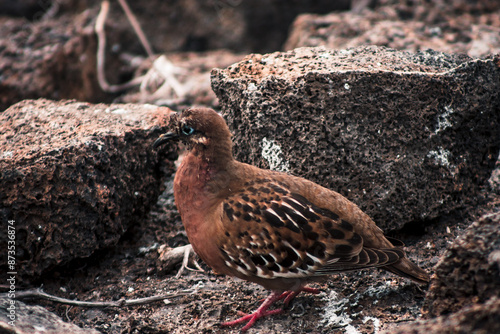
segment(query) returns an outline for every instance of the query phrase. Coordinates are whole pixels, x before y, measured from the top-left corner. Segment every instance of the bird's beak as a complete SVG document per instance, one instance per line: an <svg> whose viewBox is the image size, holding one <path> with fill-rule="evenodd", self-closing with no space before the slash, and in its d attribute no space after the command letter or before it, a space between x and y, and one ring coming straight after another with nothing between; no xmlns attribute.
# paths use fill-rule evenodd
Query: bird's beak
<svg viewBox="0 0 500 334"><path fill-rule="evenodd" d="M167 132L169 133L162 134L153 144L153 148L155 149L167 142L171 140L177 140L179 136L178 135L177 133L173 132Z"/></svg>

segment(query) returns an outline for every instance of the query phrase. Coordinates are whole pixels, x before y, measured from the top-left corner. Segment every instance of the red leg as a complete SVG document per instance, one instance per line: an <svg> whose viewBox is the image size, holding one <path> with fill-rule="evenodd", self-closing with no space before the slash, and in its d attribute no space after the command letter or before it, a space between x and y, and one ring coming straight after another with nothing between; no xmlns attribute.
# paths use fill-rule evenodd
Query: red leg
<svg viewBox="0 0 500 334"><path fill-rule="evenodd" d="M246 315L233 321L222 323L221 326L233 326L239 324L248 320L248 322L241 330L242 332L247 330L252 327L253 324L259 319L266 316L271 315L277 314L282 312L282 309L270 310L268 312L268 308L275 302L280 299L282 294L276 291L272 291L272 293L268 296L257 310L251 314Z"/></svg>
<svg viewBox="0 0 500 334"><path fill-rule="evenodd" d="M248 321L247 324L240 330L243 332L251 328L256 321L261 318L267 316L281 313L283 311L282 309L268 310L271 305L277 301L284 299L284 305L286 306L301 292L305 292L309 293L318 294L320 290L313 288L303 287L296 291L286 291L282 293L274 291L266 298L256 311L250 314L243 314L243 316L235 320L228 322L222 323L221 326L228 326L226 327L237 325L246 321ZM242 312L237 313L242 315Z"/></svg>
<svg viewBox="0 0 500 334"><path fill-rule="evenodd" d="M288 306L288 305L299 293L304 292L315 294L319 294L320 291L317 289L316 288L302 287L300 290L296 291L287 291L282 294L282 295L284 299L284 303L285 307Z"/></svg>

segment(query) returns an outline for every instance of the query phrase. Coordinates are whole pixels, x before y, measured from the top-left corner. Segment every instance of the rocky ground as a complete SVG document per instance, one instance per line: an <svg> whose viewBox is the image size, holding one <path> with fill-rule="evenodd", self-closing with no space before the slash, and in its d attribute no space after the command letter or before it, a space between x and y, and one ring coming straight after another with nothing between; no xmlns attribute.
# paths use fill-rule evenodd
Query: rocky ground
<svg viewBox="0 0 500 334"><path fill-rule="evenodd" d="M8 297L0 296L0 333L95 333L238 333L238 329L224 329L217 325L254 309L268 292L256 285L213 274L202 262L203 271L186 271L176 278L179 264L172 268L160 259L165 248L185 245L188 241L173 202L172 179L178 156L174 148L156 153L149 145L164 128L170 110L141 103L159 104L175 110L194 104L208 105L223 112L235 136L235 154L240 160L305 176L341 192L371 214L388 235L403 240L410 258L432 274L430 286L421 286L377 269L334 275L327 282L313 285L321 290L320 295L299 295L284 313L258 322L248 333L500 333L500 165L497 159L500 146L499 59L500 41L500 7L496 1L346 1L328 7L299 0L292 8L274 0L264 5L235 1L200 2L193 0L167 5L153 1L145 5L131 4L155 50L166 51L182 93L165 84L169 79L149 70L158 58L148 59L116 3L105 26L108 42L105 75L111 83L123 83L134 76L148 74L147 85L109 94L97 83L95 23L100 1L53 1L50 7L35 1L7 1L1 5L0 30L0 111L0 156L0 216L3 225L14 219L17 225L17 291L39 287L52 295L80 301L108 301L129 300L167 293L184 293L171 299L135 306L86 308L32 298L17 301L17 326L9 325ZM403 53L376 47L358 48L353 51L330 51L367 44L384 46L412 53ZM284 51L306 46L314 49L245 56L251 52ZM127 105L91 104L114 101L136 103ZM0 259L1 272L7 272L6 258ZM6 235L0 238L0 248L7 249ZM41 98L70 99L82 101L48 101ZM4 281L1 292L10 290Z"/></svg>

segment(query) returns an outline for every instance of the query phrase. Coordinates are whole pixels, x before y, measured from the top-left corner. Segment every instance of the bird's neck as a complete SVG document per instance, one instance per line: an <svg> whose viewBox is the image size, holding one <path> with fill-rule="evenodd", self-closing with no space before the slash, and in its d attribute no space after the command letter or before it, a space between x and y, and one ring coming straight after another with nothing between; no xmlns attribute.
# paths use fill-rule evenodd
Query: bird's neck
<svg viewBox="0 0 500 334"><path fill-rule="evenodd" d="M234 171L234 161L231 150L231 143L226 145L222 142L216 144L218 145L192 147L188 153L183 159L181 164L176 174L175 182L176 200L179 199L179 206L200 206L207 205L218 193L223 192L225 188L229 188L229 182L233 179L232 175ZM187 198L187 194L194 198Z"/></svg>
<svg viewBox="0 0 500 334"><path fill-rule="evenodd" d="M197 162L202 163L206 163L215 168L220 169L225 169L227 164L228 164L233 160L232 151L232 146L230 142L219 141L221 142L211 142L208 146L200 145L196 145L190 150L190 154L197 158Z"/></svg>

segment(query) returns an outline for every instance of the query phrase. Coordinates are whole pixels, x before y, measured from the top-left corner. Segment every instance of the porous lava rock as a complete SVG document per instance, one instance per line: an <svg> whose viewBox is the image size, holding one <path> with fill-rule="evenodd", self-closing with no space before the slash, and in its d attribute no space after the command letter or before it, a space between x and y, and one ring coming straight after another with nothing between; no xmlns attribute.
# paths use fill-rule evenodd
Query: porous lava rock
<svg viewBox="0 0 500 334"><path fill-rule="evenodd" d="M291 29L288 39L283 46L284 50L290 50L300 47L309 47L322 46L334 49L341 49L366 45L386 46L394 49L415 52L428 49L449 53L464 53L474 57L482 57L500 52L500 28L499 9L494 13L485 13L481 16L473 17L468 13L462 15L450 14L450 10L446 11L436 11L432 13L447 18L441 22L428 22L424 19L407 19L403 13L396 11L392 8L383 8L377 11L330 13L325 15L309 14L302 14L297 17ZM486 21L492 25L485 24Z"/></svg>
<svg viewBox="0 0 500 334"><path fill-rule="evenodd" d="M484 216L472 225L448 248L435 269L435 274L432 279L431 285L427 294L423 309L427 317L443 315L454 312L472 304L482 304L493 297L500 298L500 212L495 212ZM497 304L497 316L500 320L500 309Z"/></svg>
<svg viewBox="0 0 500 334"><path fill-rule="evenodd" d="M476 304L465 307L459 311L448 315L445 315L430 319L422 320L399 326L390 330L381 332L387 334L443 334L454 333L467 334L471 333L480 334L491 334L500 332L500 298L494 297L483 304Z"/></svg>
<svg viewBox="0 0 500 334"><path fill-rule="evenodd" d="M487 181L496 161L500 144L500 94L499 56L479 59L430 51L415 53L402 52L382 47L370 46L344 50L331 50L320 47L299 49L263 55L253 54L225 69L215 69L212 73L212 85L234 137L236 159L263 167L286 171L309 179L339 192L353 201L374 218L382 229L399 229L407 223L434 218L463 205L477 196L481 185Z"/></svg>
<svg viewBox="0 0 500 334"><path fill-rule="evenodd" d="M0 114L0 219L5 224L11 221L14 227L17 254L15 268L7 268L7 257L1 257L0 267L2 272L17 271L21 278L41 275L45 271L76 258L87 257L97 250L114 245L131 225L140 223L151 207L156 202L164 181L163 176L175 168L168 158L175 160L176 154L167 149L160 151L160 156L151 147L151 142L166 130L170 109L147 105L118 104L114 105L95 105L70 101L55 102L42 99L22 101ZM1 233L0 240L1 249L7 249L7 233ZM163 159L168 163L161 167Z"/></svg>
<svg viewBox="0 0 500 334"><path fill-rule="evenodd" d="M93 29L94 17L98 15L96 11L86 11L77 15L68 15L55 19L30 22L24 19L16 18L0 17L0 83L0 111L4 110L13 104L25 99L47 98L54 99L68 99L72 98L92 102L111 101L110 95L106 94L98 85L96 60L97 40ZM119 68L121 63L116 55L109 55L106 59L106 76L111 83L115 83L123 73ZM113 39L114 33L108 31L108 41Z"/></svg>

